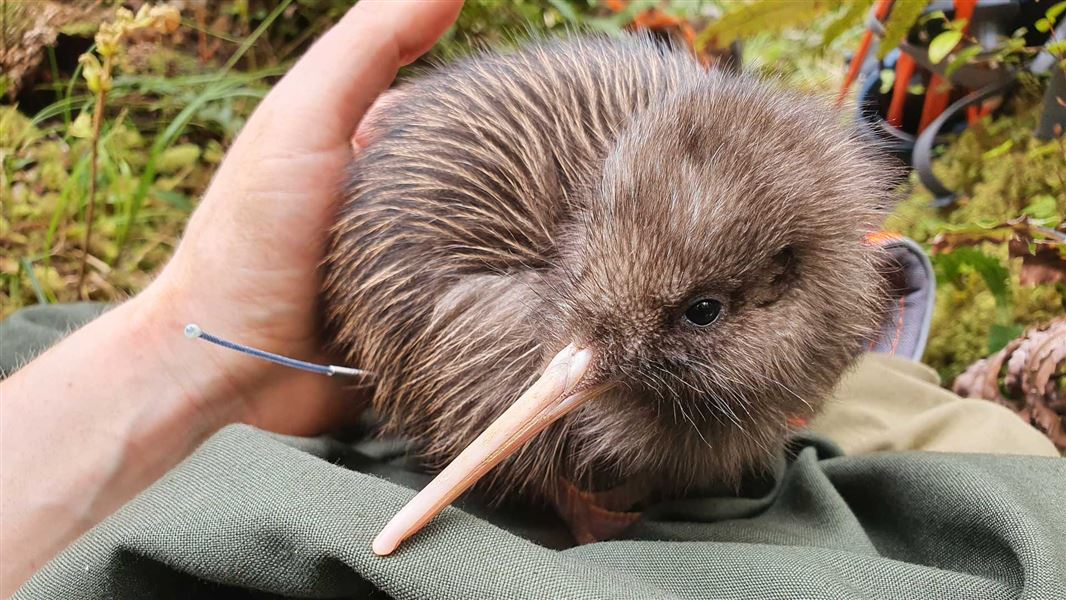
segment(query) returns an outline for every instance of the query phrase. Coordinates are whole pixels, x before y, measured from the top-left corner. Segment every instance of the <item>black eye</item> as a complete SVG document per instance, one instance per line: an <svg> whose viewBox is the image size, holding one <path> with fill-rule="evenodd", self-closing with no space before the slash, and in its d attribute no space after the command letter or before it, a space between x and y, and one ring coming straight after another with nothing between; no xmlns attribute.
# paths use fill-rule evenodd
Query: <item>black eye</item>
<svg viewBox="0 0 1066 600"><path fill-rule="evenodd" d="M697 326L706 326L714 322L720 314L722 308L721 303L716 300L710 299L703 299L695 301L685 312L686 319Z"/></svg>

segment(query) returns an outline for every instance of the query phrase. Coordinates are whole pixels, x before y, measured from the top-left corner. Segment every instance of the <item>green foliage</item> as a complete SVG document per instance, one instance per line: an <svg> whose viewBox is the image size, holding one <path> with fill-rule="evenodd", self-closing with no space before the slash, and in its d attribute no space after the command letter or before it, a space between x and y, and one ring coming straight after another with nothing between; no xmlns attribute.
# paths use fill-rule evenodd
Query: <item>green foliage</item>
<svg viewBox="0 0 1066 600"><path fill-rule="evenodd" d="M977 274L992 297L996 308L995 320L989 325L987 336L987 353L993 353L1004 347L1012 339L1020 335L1024 327L1014 322L1011 313L1013 299L1011 292L1010 272L998 257L987 254L974 247L963 247L946 254L933 255L932 260L939 285L943 288L950 287L958 287L969 283L968 274Z"/></svg>
<svg viewBox="0 0 1066 600"><path fill-rule="evenodd" d="M878 58L883 59L905 39L909 31L917 23L929 0L896 0L885 23L885 31L878 47Z"/></svg>
<svg viewBox="0 0 1066 600"><path fill-rule="evenodd" d="M937 35L930 43L928 49L928 55L930 60L935 64L942 62L955 48L963 38L963 31L949 29Z"/></svg>
<svg viewBox="0 0 1066 600"><path fill-rule="evenodd" d="M979 275L988 289L992 294L997 307L1005 310L1010 306L1009 285L1009 272L996 257L989 255L974 247L963 247L946 254L934 255L932 260L938 280L948 284L958 284L964 274L972 272Z"/></svg>
<svg viewBox="0 0 1066 600"><path fill-rule="evenodd" d="M941 214L930 207L931 197L925 189L915 185L910 197L904 201L889 220L888 226L923 242L930 241L936 233L974 224L992 224L1001 223L1024 214L1026 210L1050 213L1049 196L1054 201L1058 215L1066 214L1066 154L1061 141L1042 142L1032 135L1041 108L1036 98L1023 98L1009 111L1017 114L984 121L977 127L969 128L958 137L934 164L934 171L948 186L960 191L961 199L951 213ZM1035 203L1038 207L1026 208Z"/></svg>
<svg viewBox="0 0 1066 600"><path fill-rule="evenodd" d="M990 354L997 352L1005 347L1009 342L1023 333L1025 329L1022 325L1012 324L993 323L989 328L988 340L989 340L987 351Z"/></svg>
<svg viewBox="0 0 1066 600"><path fill-rule="evenodd" d="M845 32L864 23L866 17L875 0L854 0L847 4L847 9L842 13L827 26L823 34L822 47L825 48L829 46Z"/></svg>
<svg viewBox="0 0 1066 600"><path fill-rule="evenodd" d="M1045 17L1037 21L1034 26L1039 31L1045 33L1054 28L1059 18L1066 10L1066 1L1063 1L1049 7L1045 13Z"/></svg>
<svg viewBox="0 0 1066 600"><path fill-rule="evenodd" d="M1045 18L1050 21L1053 26L1057 21L1058 17L1066 13L1066 1L1061 1L1049 7L1045 14Z"/></svg>
<svg viewBox="0 0 1066 600"><path fill-rule="evenodd" d="M955 282L938 284L936 302L929 341L923 361L937 369L945 383L949 383L969 365L997 350L1015 336L1009 335L1028 325L1045 322L1066 311L1065 291L1054 286L1021 287L1017 281L1020 260L1010 261L1012 307L1009 314L1010 322L1004 324L1000 319L1000 310L981 276L974 272L965 273Z"/></svg>
<svg viewBox="0 0 1066 600"><path fill-rule="evenodd" d="M1054 196L1047 194L1034 196L1022 210L1022 214L1027 216L1039 222L1039 224L1048 227L1057 227L1062 221L1064 213L1060 210L1059 203Z"/></svg>
<svg viewBox="0 0 1066 600"><path fill-rule="evenodd" d="M169 255L188 216L222 154L260 98L269 90L269 80L285 71L284 65L258 70L224 70L216 63L201 64L194 50L154 42L130 48L109 84L108 103L98 142L97 202L91 251L90 299L117 299L139 290ZM0 298L4 315L26 303L78 300L76 285L90 180L91 117L96 100L85 88L81 65L70 73L60 73L57 62L49 61L50 84L46 87L56 100L27 117L14 106L0 106L0 155L2 159L0 241L4 250L0 265ZM231 65L241 61L253 45L236 45L236 52L224 55Z"/></svg>
<svg viewBox="0 0 1066 600"><path fill-rule="evenodd" d="M619 31L628 15L620 15L614 18L600 17L596 0L513 0L506 2L495 0L467 0L455 26L444 35L431 53L430 59L434 61L447 61L485 47L508 46L528 37L563 31L568 27L581 26L610 31Z"/></svg>
<svg viewBox="0 0 1066 600"><path fill-rule="evenodd" d="M958 51L945 69L945 75L950 78L956 72L961 68L969 63L984 50L980 45L973 44L965 47Z"/></svg>
<svg viewBox="0 0 1066 600"><path fill-rule="evenodd" d="M1066 150L1061 141L1043 142L1032 136L1039 112L1039 98L1023 94L1007 111L1008 116L986 120L958 135L935 165L935 170L948 186L961 192L957 206L947 213L931 208L931 195L919 185L913 185L909 194L886 223L887 228L928 244L939 234L987 233L989 228L1025 215L1037 219L1042 226L1056 227L1066 213ZM971 363L1002 347L1023 327L1045 321L1066 310L1066 286L1059 284L1021 286L1021 258L1010 259L1007 247L1008 236L1005 232L1000 241L986 241L974 247L963 247L933 258L938 277L937 300L925 361L937 369L948 383Z"/></svg>
<svg viewBox="0 0 1066 600"><path fill-rule="evenodd" d="M837 88L842 80L845 70L842 66L847 53L853 50L861 35L861 28L851 28L834 37L827 45L827 31L842 15L850 10L851 3L845 3L838 9L826 13L812 22L803 22L794 27L787 27L781 30L764 32L743 38L743 51L745 68L767 77L778 79L792 87L818 94Z"/></svg>
<svg viewBox="0 0 1066 600"><path fill-rule="evenodd" d="M711 23L697 38L697 46L702 47L714 40L720 46L727 46L738 38L801 27L839 8L843 3L839 0L794 0L787 2L757 2L731 3L726 5L727 9L719 19Z"/></svg>
<svg viewBox="0 0 1066 600"><path fill-rule="evenodd" d="M77 248L85 228L83 219L88 187L88 140L65 136L61 128L39 129L12 107L0 107L0 137L3 141L3 181L4 211L0 223L5 252L0 260L0 293L3 297L5 313L27 303L76 300L73 288L79 254ZM113 299L140 289L171 252L190 207L182 209L159 201L155 194L193 194L205 186L212 166L200 157L185 156L169 175L152 181L153 195L141 217L129 259L117 270L101 265L108 277L101 289ZM116 233L123 216L118 210L136 187L136 172L144 166L146 142L127 118L112 122L101 138L100 203L105 209L95 224L100 235L93 238L93 256L117 255Z"/></svg>

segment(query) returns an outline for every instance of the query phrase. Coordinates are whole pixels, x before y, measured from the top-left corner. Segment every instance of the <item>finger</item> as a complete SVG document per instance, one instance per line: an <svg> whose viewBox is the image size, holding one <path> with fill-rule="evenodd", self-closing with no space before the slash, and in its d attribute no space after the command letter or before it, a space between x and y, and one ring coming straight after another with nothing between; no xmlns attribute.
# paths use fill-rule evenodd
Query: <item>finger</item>
<svg viewBox="0 0 1066 600"><path fill-rule="evenodd" d="M461 0L363 0L354 7L303 56L264 101L267 113L294 116L314 116L322 124L314 129L330 134L329 142L347 143L362 116L377 96L388 87L400 67L412 61L429 49L454 21L462 5ZM289 126L306 131L306 123L291 123L297 119L271 119L281 126Z"/></svg>

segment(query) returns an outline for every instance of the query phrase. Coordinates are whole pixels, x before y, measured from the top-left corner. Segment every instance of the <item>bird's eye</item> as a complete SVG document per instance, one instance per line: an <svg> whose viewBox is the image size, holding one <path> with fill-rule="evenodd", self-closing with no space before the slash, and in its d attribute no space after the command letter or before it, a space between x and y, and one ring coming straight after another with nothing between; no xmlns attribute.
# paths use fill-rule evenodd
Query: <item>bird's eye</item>
<svg viewBox="0 0 1066 600"><path fill-rule="evenodd" d="M719 317L722 306L719 301L712 299L700 299L691 304L685 312L685 318L696 326L706 326L714 322Z"/></svg>

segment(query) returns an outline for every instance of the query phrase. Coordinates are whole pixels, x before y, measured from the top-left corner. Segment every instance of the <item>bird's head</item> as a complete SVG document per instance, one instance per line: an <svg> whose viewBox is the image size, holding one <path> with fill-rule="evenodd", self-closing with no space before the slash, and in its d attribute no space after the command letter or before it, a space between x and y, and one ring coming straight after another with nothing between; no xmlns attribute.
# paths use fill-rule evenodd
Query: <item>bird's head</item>
<svg viewBox="0 0 1066 600"><path fill-rule="evenodd" d="M695 420L754 421L809 415L857 355L876 324L884 279L877 269L878 250L864 242L864 236L877 228L888 204L885 167L867 141L858 140L836 111L812 100L745 78L709 78L649 107L623 132L604 162L602 174L586 193L566 236L554 273L543 281L544 312L555 347L571 342L592 352L594 359L587 381L623 387L634 402L663 402L669 406L658 414L674 420L669 405L677 404Z"/></svg>

